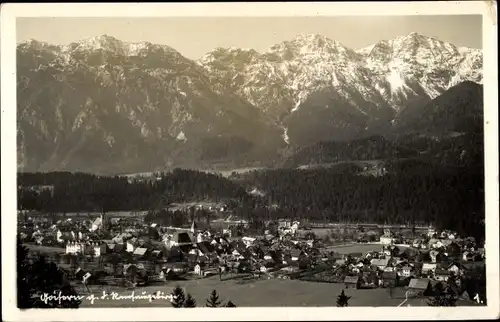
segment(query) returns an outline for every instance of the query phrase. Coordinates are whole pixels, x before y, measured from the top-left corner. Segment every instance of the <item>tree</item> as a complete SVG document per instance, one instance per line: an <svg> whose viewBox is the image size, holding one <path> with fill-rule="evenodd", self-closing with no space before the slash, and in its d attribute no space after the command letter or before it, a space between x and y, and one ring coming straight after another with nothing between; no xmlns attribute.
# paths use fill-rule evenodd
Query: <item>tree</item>
<svg viewBox="0 0 500 322"><path fill-rule="evenodd" d="M454 295L439 295L432 298L431 299L431 300L427 302L428 306L434 306L441 307L446 306L444 307L456 306L456 302L458 298Z"/></svg>
<svg viewBox="0 0 500 322"><path fill-rule="evenodd" d="M185 295L183 290L178 284L174 289L171 294L173 298L172 299L172 306L175 308L179 308L184 307L185 301Z"/></svg>
<svg viewBox="0 0 500 322"><path fill-rule="evenodd" d="M17 295L18 307L22 309L33 308L78 308L81 303L81 299L78 294L70 284L62 270L54 263L47 262L43 256L38 257L32 264L27 261L28 251L18 239L17 250ZM71 297L71 299L59 302L57 299L44 301L43 295L57 295L60 291L61 296Z"/></svg>
<svg viewBox="0 0 500 322"><path fill-rule="evenodd" d="M206 307L213 307L211 308L219 307L221 303L221 301L219 301L219 297L216 290L214 289L211 293L209 298L206 301Z"/></svg>
<svg viewBox="0 0 500 322"><path fill-rule="evenodd" d="M338 294L337 301L337 307L346 307L348 306L348 302L351 297L345 295L344 291L343 289L339 295Z"/></svg>
<svg viewBox="0 0 500 322"><path fill-rule="evenodd" d="M435 294L439 296L439 295L443 295L445 291L445 287L444 287L443 283L439 282L434 286L434 290Z"/></svg>
<svg viewBox="0 0 500 322"><path fill-rule="evenodd" d="M236 306L232 301L228 301L226 305L224 306L227 307L236 307Z"/></svg>
<svg viewBox="0 0 500 322"><path fill-rule="evenodd" d="M188 293L183 307L188 308L192 308L196 307L196 302L192 295Z"/></svg>
<svg viewBox="0 0 500 322"><path fill-rule="evenodd" d="M450 294L454 295L459 293L460 292L459 281L459 277L455 274L452 271L449 276L447 282L446 280L447 285L446 290L448 294Z"/></svg>
<svg viewBox="0 0 500 322"><path fill-rule="evenodd" d="M305 234L305 239L308 240L315 240L317 239L315 234L313 232L309 232Z"/></svg>

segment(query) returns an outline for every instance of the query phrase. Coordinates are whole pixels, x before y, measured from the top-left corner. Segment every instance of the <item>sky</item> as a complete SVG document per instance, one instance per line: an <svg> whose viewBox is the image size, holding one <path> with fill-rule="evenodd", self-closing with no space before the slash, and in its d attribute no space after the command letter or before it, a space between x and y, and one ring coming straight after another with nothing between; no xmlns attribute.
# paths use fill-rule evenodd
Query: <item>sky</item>
<svg viewBox="0 0 500 322"><path fill-rule="evenodd" d="M387 40L415 32L460 46L482 49L482 15L457 15L451 16L435 15L433 16L369 16L357 17L353 16L321 17L172 17L148 18L17 18L17 43L30 39L34 39L60 45L105 34L123 41L134 42L148 41L152 43L169 45L188 58L197 59L217 47L230 47L251 48L261 52L276 44L293 38L299 33L317 33L339 42L353 49L359 49L373 44L381 40Z"/></svg>

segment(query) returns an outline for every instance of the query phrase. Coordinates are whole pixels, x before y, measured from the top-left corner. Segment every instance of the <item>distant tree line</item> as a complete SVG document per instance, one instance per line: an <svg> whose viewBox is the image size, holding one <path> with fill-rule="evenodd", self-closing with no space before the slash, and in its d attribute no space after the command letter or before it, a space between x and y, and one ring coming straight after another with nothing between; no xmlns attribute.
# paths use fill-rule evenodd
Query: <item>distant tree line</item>
<svg viewBox="0 0 500 322"><path fill-rule="evenodd" d="M18 173L18 185L26 187L40 185L54 185L53 197L49 191L36 192L23 189L18 189L18 202L20 208L54 212L112 211L129 210L149 210L158 206L163 206L173 202L182 202L196 200L215 200L234 199L239 200L247 196L244 188L218 175L190 170L177 169L172 172L160 174L161 180L141 181L137 180L129 182L128 178L119 176L111 177L106 177L83 173L56 172L48 173Z"/></svg>
<svg viewBox="0 0 500 322"><path fill-rule="evenodd" d="M320 169L308 170L286 169L253 172L247 176L247 182L268 193L265 198L270 203L275 203L292 218L306 218L314 220L406 224L416 222L433 223L440 227L457 230L460 234L469 235L479 238L484 238L484 188L483 169L480 164L473 167L455 166L455 167L415 160L390 162L385 165L388 174L381 176L359 175L351 173L340 173L333 169Z"/></svg>
<svg viewBox="0 0 500 322"><path fill-rule="evenodd" d="M334 221L409 224L415 222L432 223L442 228L453 229L461 234L473 236L480 239L484 238L484 172L482 164L471 165L447 165L437 162L408 159L385 162L386 174L382 176L362 175L355 171L340 171L334 168L325 168L304 170L290 169L258 170L248 173L236 180L228 180L222 176L189 170L177 170L162 175L160 181L144 182L129 182L124 177L100 177L88 174L54 173L19 174L19 185L55 185L54 194L19 191L19 204L21 208L55 212L141 210L156 210L148 218L152 219L166 217L159 212L169 203L201 200L228 201L237 215L248 220L256 231L263 227L263 221L277 218L304 219L319 221ZM255 187L265 192L265 196L251 196L245 191ZM168 220L174 224L186 217L180 213L169 216ZM210 220L207 213L197 213L198 220Z"/></svg>
<svg viewBox="0 0 500 322"><path fill-rule="evenodd" d="M393 158L413 157L418 155L418 150L394 143L386 139L382 136L370 136L370 137L358 139L351 141L324 141L305 147L286 160L283 166L295 166L308 164L325 163L330 163L349 160L375 160Z"/></svg>

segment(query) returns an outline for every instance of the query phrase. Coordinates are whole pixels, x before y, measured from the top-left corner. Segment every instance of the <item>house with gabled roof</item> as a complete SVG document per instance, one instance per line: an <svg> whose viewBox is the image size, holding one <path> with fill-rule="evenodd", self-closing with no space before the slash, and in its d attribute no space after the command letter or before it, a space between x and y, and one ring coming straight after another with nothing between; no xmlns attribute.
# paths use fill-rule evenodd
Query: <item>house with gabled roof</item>
<svg viewBox="0 0 500 322"><path fill-rule="evenodd" d="M389 258L379 259L375 259L375 258L370 261L372 267L376 267L378 269L383 270L388 266L389 262Z"/></svg>
<svg viewBox="0 0 500 322"><path fill-rule="evenodd" d="M411 266L409 265L405 265L403 266L397 270L398 275L404 278L406 278L412 276L413 272L414 272L414 268Z"/></svg>
<svg viewBox="0 0 500 322"><path fill-rule="evenodd" d="M148 250L147 248L137 247L132 253L134 257L138 257L141 258L145 257Z"/></svg>
<svg viewBox="0 0 500 322"><path fill-rule="evenodd" d="M430 248L439 248L444 247L444 246L443 242L439 239L433 238L431 238L428 243Z"/></svg>
<svg viewBox="0 0 500 322"><path fill-rule="evenodd" d="M414 292L425 296L427 295L431 295L432 293L432 285L430 279L424 278L414 278L410 280L408 287L408 289Z"/></svg>
<svg viewBox="0 0 500 322"><path fill-rule="evenodd" d="M396 286L399 282L399 277L397 273L396 272L392 272L384 271L381 276L380 280L383 284L384 285L389 286L391 285Z"/></svg>
<svg viewBox="0 0 500 322"><path fill-rule="evenodd" d="M423 263L422 268L421 270L422 274L426 274L427 275L435 272L437 267L438 266L434 263Z"/></svg>
<svg viewBox="0 0 500 322"><path fill-rule="evenodd" d="M457 276L459 276L463 274L463 266L459 263L452 263L448 266L447 270Z"/></svg>
<svg viewBox="0 0 500 322"><path fill-rule="evenodd" d="M474 253L469 251L465 251L462 255L462 260L465 261L473 261L474 259Z"/></svg>
<svg viewBox="0 0 500 322"><path fill-rule="evenodd" d="M126 241L126 251L129 252L134 252L135 248L137 248L138 244L138 239L135 237L131 238Z"/></svg>
<svg viewBox="0 0 500 322"><path fill-rule="evenodd" d="M298 261L300 258L305 256L305 252L300 249L294 248L295 249L291 249L289 253L292 261Z"/></svg>
<svg viewBox="0 0 500 322"><path fill-rule="evenodd" d="M438 270L437 268L434 274L434 278L439 281L447 281L449 277L449 273L450 274L448 270L446 270L439 268Z"/></svg>

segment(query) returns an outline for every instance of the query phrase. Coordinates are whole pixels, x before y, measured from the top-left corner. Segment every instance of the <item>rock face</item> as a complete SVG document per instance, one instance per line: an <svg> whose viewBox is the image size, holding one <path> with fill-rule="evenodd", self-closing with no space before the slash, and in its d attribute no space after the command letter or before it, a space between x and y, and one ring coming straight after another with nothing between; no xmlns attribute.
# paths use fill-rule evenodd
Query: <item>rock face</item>
<svg viewBox="0 0 500 322"><path fill-rule="evenodd" d="M172 166L202 166L220 163L233 166L255 165L275 160L278 152L288 146L300 146L323 140L346 140L393 128L393 123L408 123L404 116L406 107L418 110L450 88L465 81L482 83L482 54L480 50L456 47L448 43L413 33L356 51L320 35L305 34L274 46L262 53L246 49L218 48L196 61L188 60L171 47L147 43L127 43L105 35L61 46L30 40L17 46L18 164L20 170L31 171L61 170L103 172L109 173L149 171Z"/></svg>

